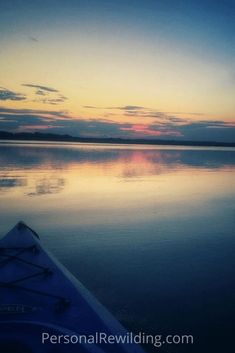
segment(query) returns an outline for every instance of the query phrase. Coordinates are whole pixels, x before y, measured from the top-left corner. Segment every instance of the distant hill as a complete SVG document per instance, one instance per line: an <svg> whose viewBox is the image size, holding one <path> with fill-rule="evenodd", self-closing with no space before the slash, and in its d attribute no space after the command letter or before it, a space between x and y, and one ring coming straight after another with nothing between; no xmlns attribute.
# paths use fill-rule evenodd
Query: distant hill
<svg viewBox="0 0 235 353"><path fill-rule="evenodd" d="M47 133L33 132L34 133L26 132L15 133L4 131L0 131L0 140L4 140L39 141L44 141L71 142L98 143L121 144L134 144L157 145L163 145L186 146L206 146L229 147L235 147L235 142L228 143L224 142L198 141L168 140L152 139L153 140L145 139L134 139L112 138L106 138L84 137L76 137L69 135L64 135L51 133Z"/></svg>

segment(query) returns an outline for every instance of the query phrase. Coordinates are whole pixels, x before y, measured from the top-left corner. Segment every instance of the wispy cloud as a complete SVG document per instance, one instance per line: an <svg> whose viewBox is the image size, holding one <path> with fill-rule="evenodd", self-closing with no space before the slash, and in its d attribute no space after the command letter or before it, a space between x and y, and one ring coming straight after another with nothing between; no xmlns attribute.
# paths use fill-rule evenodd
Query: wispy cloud
<svg viewBox="0 0 235 353"><path fill-rule="evenodd" d="M26 99L26 96L24 94L18 93L12 91L1 87L0 90L0 100L5 101L9 100L16 101L21 101Z"/></svg>
<svg viewBox="0 0 235 353"><path fill-rule="evenodd" d="M52 110L32 109L18 109L10 108L0 107L0 116L12 116L24 114L27 116L28 115L36 114L37 115L46 116L50 116L54 118L66 118L68 117L68 113L67 111L59 110Z"/></svg>
<svg viewBox="0 0 235 353"><path fill-rule="evenodd" d="M167 121L171 121L175 122L182 123L188 122L188 118L182 117L187 115L190 119L193 116L203 116L204 114L197 112L167 112L169 111L164 112L159 110L143 106L135 105L114 106L110 106L100 107L89 105L84 106L84 108L91 109L100 109L105 111L109 111L108 115L119 115L121 111L121 113L128 117L137 118L141 118L158 119L160 124L160 119L164 123Z"/></svg>
<svg viewBox="0 0 235 353"><path fill-rule="evenodd" d="M39 89L38 89L35 91L36 96L37 95L44 96L48 94L43 90Z"/></svg>
<svg viewBox="0 0 235 353"><path fill-rule="evenodd" d="M66 101L67 99L68 98L61 94L59 90L51 87L40 85L29 83L23 83L22 86L35 89L34 90L34 94L38 97L33 101L42 103L44 104L57 105L62 103Z"/></svg>
<svg viewBox="0 0 235 353"><path fill-rule="evenodd" d="M84 105L83 108L92 109L100 109L100 108L95 106L89 105Z"/></svg>
<svg viewBox="0 0 235 353"><path fill-rule="evenodd" d="M57 89L50 87L39 85L29 83L25 83L21 85L23 86L33 88L35 88L43 91L50 92L60 92Z"/></svg>
<svg viewBox="0 0 235 353"><path fill-rule="evenodd" d="M122 110L129 111L136 110L134 111L139 110L146 109L145 107L134 105L119 106L115 106L101 107L90 105L86 105L82 107L85 107L83 108L93 109L114 110Z"/></svg>
<svg viewBox="0 0 235 353"><path fill-rule="evenodd" d="M60 96L56 98L48 98L42 99L39 101L45 104L57 105L66 101L67 99L68 98L64 96Z"/></svg>
<svg viewBox="0 0 235 353"><path fill-rule="evenodd" d="M200 112L165 112L169 114L179 115L183 115L198 116L202 116L206 115Z"/></svg>
<svg viewBox="0 0 235 353"><path fill-rule="evenodd" d="M146 109L146 108L142 106L132 105L128 105L124 106L112 107L107 107L104 109L114 109L128 111L137 111L141 110Z"/></svg>
<svg viewBox="0 0 235 353"><path fill-rule="evenodd" d="M37 42L39 41L36 37L32 36L29 36L28 38L30 41Z"/></svg>

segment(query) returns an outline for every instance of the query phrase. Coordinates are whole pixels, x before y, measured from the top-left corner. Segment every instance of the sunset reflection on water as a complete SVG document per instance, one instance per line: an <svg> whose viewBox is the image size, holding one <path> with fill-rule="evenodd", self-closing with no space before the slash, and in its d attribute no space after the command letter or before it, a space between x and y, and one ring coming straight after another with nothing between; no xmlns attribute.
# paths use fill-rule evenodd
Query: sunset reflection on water
<svg viewBox="0 0 235 353"><path fill-rule="evenodd" d="M195 346L195 352L205 350L206 344L216 352L217 347L208 341L208 335L225 337L232 326L234 279L235 260L234 256L235 244L233 234L234 223L235 149L182 148L141 146L30 144L0 144L0 213L1 217L0 230L2 235L21 219L38 232L43 242L69 270L91 290L130 331L142 331L153 334L190 333L199 336L203 348ZM188 352L181 347L174 346L171 352ZM219 328L216 322L223 322L223 329Z"/></svg>
<svg viewBox="0 0 235 353"><path fill-rule="evenodd" d="M5 211L13 208L19 214L31 213L34 208L43 209L49 214L57 213L62 216L64 211L71 221L74 216L76 222L89 223L95 219L98 223L107 221L107 217L115 223L122 217L126 218L127 210L129 216L139 219L154 216L153 209L157 207L163 217L167 217L180 210L187 213L197 205L199 213L205 202L230 194L234 184L234 151L190 149L174 149L143 147L113 146L79 145L67 145L21 144L17 145L1 145L1 155L0 196L3 201ZM102 217L100 210L105 211Z"/></svg>

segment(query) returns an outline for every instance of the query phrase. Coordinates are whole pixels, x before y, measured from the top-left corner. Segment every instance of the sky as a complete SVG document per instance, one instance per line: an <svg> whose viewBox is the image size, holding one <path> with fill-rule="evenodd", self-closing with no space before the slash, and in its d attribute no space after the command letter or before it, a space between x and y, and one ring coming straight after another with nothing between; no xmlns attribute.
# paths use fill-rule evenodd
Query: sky
<svg viewBox="0 0 235 353"><path fill-rule="evenodd" d="M46 0L42 1L14 0L0 1L0 130L17 132L22 131L32 131L48 132L78 136L136 138L234 142L235 138L235 0L131 0L127 1L87 0Z"/></svg>

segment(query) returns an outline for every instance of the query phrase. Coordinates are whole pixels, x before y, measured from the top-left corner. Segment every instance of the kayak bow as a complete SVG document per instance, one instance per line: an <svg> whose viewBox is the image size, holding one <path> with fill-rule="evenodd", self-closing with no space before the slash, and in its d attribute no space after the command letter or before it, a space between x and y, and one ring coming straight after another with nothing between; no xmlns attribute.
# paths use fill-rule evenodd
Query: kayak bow
<svg viewBox="0 0 235 353"><path fill-rule="evenodd" d="M19 222L7 235L0 240L0 352L9 353L71 353L75 352L112 353L143 353L142 348L130 341L130 335L114 317L92 296L90 292L41 245L38 235L23 222Z"/></svg>

